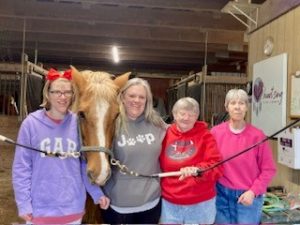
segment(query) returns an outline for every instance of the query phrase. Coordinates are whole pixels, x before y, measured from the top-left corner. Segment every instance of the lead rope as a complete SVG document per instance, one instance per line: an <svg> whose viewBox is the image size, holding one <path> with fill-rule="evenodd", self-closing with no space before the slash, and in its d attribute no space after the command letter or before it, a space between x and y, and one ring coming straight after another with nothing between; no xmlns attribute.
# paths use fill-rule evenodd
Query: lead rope
<svg viewBox="0 0 300 225"><path fill-rule="evenodd" d="M200 169L200 168L196 171L194 176L200 176L204 173L209 171L225 163L226 162L231 160L248 151L274 137L283 131L291 127L296 124L300 121L300 118L284 127L278 131L260 141L245 149L215 164L204 169ZM153 178L163 177L178 176L182 175L181 171L176 171L160 173L149 175L140 174L134 171L130 170L129 169L126 165L122 164L119 160L117 160L113 157L112 152L112 151L108 154L112 157L110 161L112 165L117 166L122 174L125 174L138 177ZM28 146L17 143L11 139L7 138L4 136L0 135L0 141L2 141L11 144L29 149L35 151L43 153L46 155L50 156L59 157L72 157L77 158L80 156L80 152L70 152L72 153L64 152L59 152L55 153L51 152L48 152ZM82 133L79 130L80 134ZM105 152L107 153L106 149Z"/></svg>
<svg viewBox="0 0 300 225"><path fill-rule="evenodd" d="M205 172L209 171L237 157L259 145L274 137L285 130L293 126L299 122L300 120L300 118L291 123L281 129L277 131L271 135L266 137L262 140L243 150L215 164L202 170L200 168L199 175L200 175Z"/></svg>
<svg viewBox="0 0 300 225"><path fill-rule="evenodd" d="M30 146L25 146L27 145L20 144L2 135L0 135L0 141L2 141L13 145L18 146L34 151L42 153L46 155L46 156L53 157L65 158L68 157L79 158L80 156L80 152L53 152L41 150Z"/></svg>
<svg viewBox="0 0 300 225"><path fill-rule="evenodd" d="M110 161L111 165L118 167L120 173L125 174L123 175L128 175L138 177L151 178L155 178L159 177L159 174L146 175L138 173L138 172L131 170L124 164L123 164L118 160L114 158L110 158L112 159Z"/></svg>
<svg viewBox="0 0 300 225"><path fill-rule="evenodd" d="M285 130L293 126L299 122L300 118L298 119L279 130L272 134L272 135L268 136L262 140L243 150L223 160L208 167L203 169L199 168L200 169L196 170L193 176L200 176L204 173L214 169L215 168L239 156L259 145L274 137ZM181 171L174 171L170 172L158 173L150 175L144 175L128 169L129 168L125 165L120 163L120 161L115 159L111 159L111 164L118 167L121 173L129 175L139 177L137 176L148 178L156 178L161 177L159 178L166 177L176 176L180 176L182 175Z"/></svg>

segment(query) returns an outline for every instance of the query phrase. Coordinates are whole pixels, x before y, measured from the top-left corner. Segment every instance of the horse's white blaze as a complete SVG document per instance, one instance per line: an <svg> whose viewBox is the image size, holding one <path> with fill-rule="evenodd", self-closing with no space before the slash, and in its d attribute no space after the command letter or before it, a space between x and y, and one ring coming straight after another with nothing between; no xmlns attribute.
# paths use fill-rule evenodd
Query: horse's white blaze
<svg viewBox="0 0 300 225"><path fill-rule="evenodd" d="M105 147L106 139L105 135L104 122L105 117L107 113L109 107L109 103L106 101L99 101L96 107L96 112L98 119L96 126L97 126L97 136L99 144L99 146L104 147ZM105 158L106 153L100 152L101 169L101 173L96 179L96 183L103 183L107 178L107 173L110 167L109 163L108 162Z"/></svg>

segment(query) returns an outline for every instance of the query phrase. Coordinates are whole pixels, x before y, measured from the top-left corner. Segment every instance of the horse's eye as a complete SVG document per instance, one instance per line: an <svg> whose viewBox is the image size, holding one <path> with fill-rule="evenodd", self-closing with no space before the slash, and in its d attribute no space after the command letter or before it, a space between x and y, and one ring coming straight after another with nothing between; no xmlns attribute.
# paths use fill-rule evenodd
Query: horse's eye
<svg viewBox="0 0 300 225"><path fill-rule="evenodd" d="M79 115L80 118L85 119L85 113L83 111L79 111L78 115Z"/></svg>

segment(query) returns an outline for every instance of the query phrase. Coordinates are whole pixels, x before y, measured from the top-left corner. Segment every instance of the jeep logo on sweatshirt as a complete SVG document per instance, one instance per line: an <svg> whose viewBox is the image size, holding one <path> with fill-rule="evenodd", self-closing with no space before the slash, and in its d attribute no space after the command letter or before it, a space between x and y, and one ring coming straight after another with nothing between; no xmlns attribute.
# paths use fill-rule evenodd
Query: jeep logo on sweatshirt
<svg viewBox="0 0 300 225"><path fill-rule="evenodd" d="M180 160L188 158L194 154L196 150L196 148L192 140L186 140L184 141L176 141L172 143L167 147L167 151L166 152L169 158L173 159L174 160Z"/></svg>
<svg viewBox="0 0 300 225"><path fill-rule="evenodd" d="M125 135L121 135L120 139L122 139L116 143L118 143L118 146L123 147L127 145L129 146L133 146L137 144L138 143L142 143L146 142L148 145L152 144L155 140L155 138L153 134L151 133L150 133L142 135L140 134L135 137L130 137L126 138Z"/></svg>

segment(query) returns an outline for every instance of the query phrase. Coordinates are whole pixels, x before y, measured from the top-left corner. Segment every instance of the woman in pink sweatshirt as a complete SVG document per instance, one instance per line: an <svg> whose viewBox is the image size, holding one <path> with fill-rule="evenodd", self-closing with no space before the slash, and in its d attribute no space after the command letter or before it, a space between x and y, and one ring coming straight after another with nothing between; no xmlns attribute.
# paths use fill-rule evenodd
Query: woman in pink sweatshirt
<svg viewBox="0 0 300 225"><path fill-rule="evenodd" d="M263 203L263 199L262 194L266 192L267 186L276 172L271 149L268 142L264 142L245 153L223 164L224 168L224 175L218 180L217 189L217 198L216 200L217 212L215 224L259 224L261 217L261 211ZM263 132L245 121L245 116L248 109L248 97L246 91L239 89L232 89L227 94L225 100L225 107L229 115L229 120L212 128L211 132L215 138L219 149L224 159L236 154L241 151L261 141L266 137Z"/></svg>

